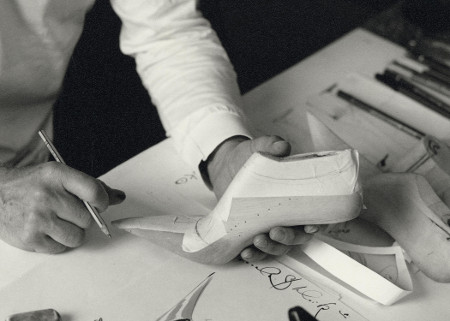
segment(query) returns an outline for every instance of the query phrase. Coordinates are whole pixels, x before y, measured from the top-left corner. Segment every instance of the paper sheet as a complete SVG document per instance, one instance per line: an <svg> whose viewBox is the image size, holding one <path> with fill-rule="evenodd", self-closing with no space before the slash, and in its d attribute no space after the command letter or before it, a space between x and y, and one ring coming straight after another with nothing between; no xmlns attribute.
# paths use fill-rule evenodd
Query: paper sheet
<svg viewBox="0 0 450 321"><path fill-rule="evenodd" d="M68 268L66 263L57 264L52 266L42 265L0 293L1 305L0 310L2 317L13 312L31 310L50 306L61 313L63 320L80 321L97 319L101 317L106 321L121 321L125 320L144 321L155 321L180 300L208 275L215 271L214 277L199 299L194 309L193 320L231 321L236 320L287 320L287 309L297 305L302 305L312 313L321 312L320 320L334 321L340 315L339 310L352 317L345 320L364 320L355 311L339 303L339 297L333 297L276 262L267 261L258 266L261 271L242 262L236 262L226 267L215 267L203 266L174 257L165 257L164 261L156 260L143 264L141 260L139 269L119 261L120 268L108 268L103 265L113 262L101 255L102 263L96 260L87 268L78 264L76 268ZM280 284L276 290L270 282L283 283L286 278L293 281L286 284ZM334 309L325 312L323 304L327 304ZM300 294L295 290L297 286L302 288ZM312 298L316 299L314 303L307 300ZM275 275L269 273L280 273Z"/></svg>

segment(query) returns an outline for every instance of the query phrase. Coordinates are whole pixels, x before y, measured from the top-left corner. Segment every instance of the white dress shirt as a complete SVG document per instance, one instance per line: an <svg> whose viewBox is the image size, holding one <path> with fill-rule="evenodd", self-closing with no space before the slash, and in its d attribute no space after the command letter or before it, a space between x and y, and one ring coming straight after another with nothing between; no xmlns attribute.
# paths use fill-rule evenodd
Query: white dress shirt
<svg viewBox="0 0 450 321"><path fill-rule="evenodd" d="M209 24L196 9L196 0L111 0L112 6L123 22L120 39L122 52L135 58L138 72L158 111L168 136L173 137L177 148L185 160L196 166L203 160L224 140L235 135L250 136L238 114L240 96L234 71L224 50ZM43 128L52 133L52 108L60 90L69 60L83 28L85 14L92 7L94 0L8 0L0 2L0 165L21 166L41 162L47 158L47 153L37 134L38 129Z"/></svg>

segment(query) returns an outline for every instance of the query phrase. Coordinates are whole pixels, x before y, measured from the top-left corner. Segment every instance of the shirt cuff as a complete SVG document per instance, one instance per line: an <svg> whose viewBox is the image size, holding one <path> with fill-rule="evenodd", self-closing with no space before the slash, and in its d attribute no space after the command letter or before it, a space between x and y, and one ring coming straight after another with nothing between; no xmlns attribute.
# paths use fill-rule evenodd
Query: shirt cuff
<svg viewBox="0 0 450 321"><path fill-rule="evenodd" d="M250 133L245 126L240 116L235 112L225 111L216 112L202 118L200 122L187 133L181 126L176 130L175 129L172 136L174 139L176 149L180 152L182 157L188 164L197 167L203 159L204 162L212 152L224 141L233 136L244 136L252 138ZM184 135L181 134L183 131Z"/></svg>

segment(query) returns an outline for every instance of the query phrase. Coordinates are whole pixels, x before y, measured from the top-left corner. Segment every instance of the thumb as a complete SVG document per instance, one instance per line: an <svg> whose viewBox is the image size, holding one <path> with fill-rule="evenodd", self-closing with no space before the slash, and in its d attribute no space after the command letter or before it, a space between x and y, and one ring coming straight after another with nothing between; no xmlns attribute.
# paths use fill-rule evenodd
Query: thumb
<svg viewBox="0 0 450 321"><path fill-rule="evenodd" d="M284 140L278 136L262 136L249 141L251 150L251 152L261 152L280 157L287 156L291 153L291 147L290 143Z"/></svg>

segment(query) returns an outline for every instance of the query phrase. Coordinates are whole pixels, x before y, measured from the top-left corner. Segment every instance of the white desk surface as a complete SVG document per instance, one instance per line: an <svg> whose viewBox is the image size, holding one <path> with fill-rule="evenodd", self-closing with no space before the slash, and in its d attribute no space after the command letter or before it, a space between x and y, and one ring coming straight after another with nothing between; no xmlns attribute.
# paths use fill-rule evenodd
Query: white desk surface
<svg viewBox="0 0 450 321"><path fill-rule="evenodd" d="M196 309L193 320L287 320L287 308L297 304L306 304L311 312L314 307L311 302L302 301L288 293L271 289L265 277L252 267L239 262L221 267L206 266L187 261L139 238L113 230L113 241L106 240L94 226L88 233L88 242L81 248L55 257L23 252L0 243L0 320L13 313L37 309L54 308L61 312L64 321L91 321L102 316L104 321L122 320L147 321L155 320L183 297L211 272L216 272L215 283L211 282ZM309 151L313 148L305 115L307 97L326 88L348 72L355 71L371 74L382 69L393 58L402 54L404 50L358 28L346 36L246 94L244 100L247 115L253 120L254 133L279 134L293 143L295 152ZM193 176L191 171L174 163L170 165L181 170L170 173L171 178L180 178L189 183L184 187L178 184L176 193L171 194L173 188L158 168L161 158L171 163L170 153L157 147L144 153L120 166L104 176L104 180L129 192L126 203L109 211L107 220L122 217L145 215L149 210L162 212L187 207L189 212L205 213L213 204L213 197L198 184L199 176ZM362 297L342 294L342 301L368 320L439 320L450 320L450 284L437 284L419 273L413 274L414 292L391 306L382 306ZM332 309L320 312L319 320L338 320L339 315L327 315ZM199 201L193 204L186 200L190 195ZM161 195L161 191L170 190L167 194ZM271 261L262 264L276 264Z"/></svg>

